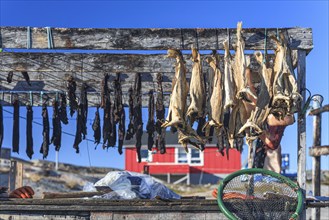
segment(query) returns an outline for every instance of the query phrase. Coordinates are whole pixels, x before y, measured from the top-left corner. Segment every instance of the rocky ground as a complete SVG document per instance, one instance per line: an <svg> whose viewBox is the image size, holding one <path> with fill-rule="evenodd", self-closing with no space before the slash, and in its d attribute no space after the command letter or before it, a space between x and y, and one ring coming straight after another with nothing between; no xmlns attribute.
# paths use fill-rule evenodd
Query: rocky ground
<svg viewBox="0 0 329 220"><path fill-rule="evenodd" d="M36 192L35 198L41 198L44 191L45 192L68 192L81 191L86 183L91 182L93 183L104 177L108 172L118 170L111 168L89 167L76 166L69 164L59 164L59 169L55 171L55 164L52 162L41 160L37 160L29 162L23 161L24 165L24 185L30 185ZM188 186L183 184L175 185L165 183L168 187L177 193L182 196L201 196L207 199L212 199L211 192L219 186L209 184ZM329 196L329 171L322 172L322 185L321 190L322 196ZM328 209L321 209L322 216L321 219L328 219L329 214ZM311 190L311 181L309 173L307 173L308 181L306 191L307 195ZM311 209L307 209L307 219L310 219L311 214Z"/></svg>

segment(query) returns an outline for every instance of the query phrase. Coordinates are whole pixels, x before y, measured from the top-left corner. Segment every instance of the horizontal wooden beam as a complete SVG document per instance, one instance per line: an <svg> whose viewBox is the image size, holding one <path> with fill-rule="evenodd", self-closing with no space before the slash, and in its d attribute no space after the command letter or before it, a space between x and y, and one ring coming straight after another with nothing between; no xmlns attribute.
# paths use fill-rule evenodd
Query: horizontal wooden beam
<svg viewBox="0 0 329 220"><path fill-rule="evenodd" d="M314 146L309 148L309 155L313 157L316 157L325 155L329 155L329 145L325 145L323 146Z"/></svg>
<svg viewBox="0 0 329 220"><path fill-rule="evenodd" d="M191 49L192 44L202 50L219 49L223 49L222 42L229 37L231 49L233 49L236 39L236 28L179 28L120 28L51 28L53 43L55 49L81 49L104 50L165 50L170 48L181 49ZM287 30L290 40L290 47L293 49L300 49L310 51L313 47L312 32L311 28L297 28L267 28L267 36L276 36L278 32ZM0 27L0 48L27 48L27 27ZM264 48L265 28L245 28L243 34L247 50L258 50ZM34 27L36 28L30 28L31 47L35 49L44 49L48 48L47 28ZM275 49L274 41L267 39L267 49Z"/></svg>
<svg viewBox="0 0 329 220"><path fill-rule="evenodd" d="M162 54L77 54L55 53L10 53L4 52L0 54L0 72L15 71L40 72L66 72L80 74L84 74L90 72L127 72L147 72L147 73L151 72L174 73L175 60L170 58L166 58L166 55ZM249 54L245 56L251 61L250 67L253 69L258 69L259 65L253 55ZM184 55L186 63L187 71L191 73L192 66L191 55ZM269 61L273 61L274 57L273 53L267 56ZM204 71L208 71L209 65L203 62ZM224 63L222 54L221 56L222 62L220 62L221 68L223 68ZM207 55L203 55L202 58Z"/></svg>
<svg viewBox="0 0 329 220"><path fill-rule="evenodd" d="M19 101L21 106L24 106L31 101L30 97L31 97L29 92L21 93L16 94L16 93L11 94L9 93L4 93L3 98L1 93L0 101L3 106L12 106L12 101L17 97ZM99 93L89 92L87 93L88 103L89 107L94 107L99 105L100 103L100 97ZM33 106L42 106L42 103L45 102L46 97L45 94L42 100L41 97L41 92L36 92L38 93L32 93ZM48 106L52 106L52 102L56 97L56 93L57 92L47 93L49 100L46 102ZM148 107L148 103L149 99L148 95L143 95L142 98L142 106L144 107ZM122 96L124 106L128 108L128 94L123 94L123 98ZM169 102L170 96L165 94L164 99L164 104L167 108L169 106ZM77 97L81 96L77 92ZM112 97L112 103L113 101L114 96L110 96Z"/></svg>
<svg viewBox="0 0 329 220"><path fill-rule="evenodd" d="M316 109L311 110L309 114L310 115L316 115L320 114L324 112L329 112L329 104L328 104L324 106Z"/></svg>

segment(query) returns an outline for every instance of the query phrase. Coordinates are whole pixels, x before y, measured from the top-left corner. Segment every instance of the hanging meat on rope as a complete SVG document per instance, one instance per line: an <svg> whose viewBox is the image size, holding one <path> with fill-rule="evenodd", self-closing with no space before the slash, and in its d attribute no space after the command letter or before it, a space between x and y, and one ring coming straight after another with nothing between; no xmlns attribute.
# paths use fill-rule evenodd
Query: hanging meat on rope
<svg viewBox="0 0 329 220"><path fill-rule="evenodd" d="M204 118L206 105L206 99L205 94L206 94L204 77L202 72L202 68L200 55L197 49L193 48L192 49L192 57L191 59L193 63L191 78L189 91L190 97L190 104L187 110L186 115L187 119L189 122L192 127L194 122L194 121L200 118Z"/></svg>
<svg viewBox="0 0 329 220"><path fill-rule="evenodd" d="M61 122L59 114L59 102L56 100L54 100L53 103L53 112L52 119L53 131L51 139L51 143L55 146L55 150L58 152L61 146L61 135L62 131Z"/></svg>
<svg viewBox="0 0 329 220"><path fill-rule="evenodd" d="M27 104L26 107L27 116L26 117L26 153L29 158L32 159L32 155L34 154L33 145L32 125L33 121L33 110L31 105L29 104Z"/></svg>
<svg viewBox="0 0 329 220"><path fill-rule="evenodd" d="M191 127L193 126L195 120L198 120L197 133L199 136L203 136L206 134L202 131L205 124L205 119L206 115L205 111L206 107L206 88L204 76L202 72L202 65L200 55L197 49L192 48L192 57L191 59L193 63L191 78L189 91L190 93L190 104L187 110L186 115ZM201 146L201 150L205 149L203 143Z"/></svg>
<svg viewBox="0 0 329 220"><path fill-rule="evenodd" d="M26 71L20 73L23 75L23 76L28 85L31 86L30 78L28 74L28 72L24 72Z"/></svg>
<svg viewBox="0 0 329 220"><path fill-rule="evenodd" d="M128 97L129 97L128 101L129 107L129 122L127 130L126 139L126 140L130 140L134 135L135 134L134 125L134 103L133 88L129 88L128 93Z"/></svg>
<svg viewBox="0 0 329 220"><path fill-rule="evenodd" d="M94 132L94 143L96 144L95 148L95 150L97 146L100 142L101 136L101 130L100 119L99 110L99 106L97 106L95 114L95 116L92 126L92 128Z"/></svg>
<svg viewBox="0 0 329 220"><path fill-rule="evenodd" d="M83 109L84 107L82 103L81 102L78 106L77 112L76 127L76 131L75 138L74 142L73 147L76 151L76 153L79 153L79 145L82 141L83 127Z"/></svg>
<svg viewBox="0 0 329 220"><path fill-rule="evenodd" d="M224 59L224 81L223 85L224 89L224 93L223 106L224 106L223 113L223 128L224 130L220 140L222 144L226 147L226 154L228 158L229 156L229 149L234 147L230 146L229 139L229 128L230 118L231 112L235 102L235 98L236 90L234 81L233 76L233 70L232 63L233 63L229 48L229 44L228 40L223 41L223 46L225 50Z"/></svg>
<svg viewBox="0 0 329 220"><path fill-rule="evenodd" d="M0 104L0 157L1 155L1 151L4 135L3 137L4 133L3 120L3 107L1 103Z"/></svg>
<svg viewBox="0 0 329 220"><path fill-rule="evenodd" d="M106 72L106 74L104 74L104 78L102 79L101 86L101 103L100 107L104 109L106 106L106 99L107 99L109 95L108 82L109 76Z"/></svg>
<svg viewBox="0 0 329 220"><path fill-rule="evenodd" d="M142 111L142 103L141 84L141 73L136 73L135 77L134 88L134 110L133 115L134 113L133 121L134 129L136 137L136 148L139 164L141 161L141 148L142 142L141 144L143 131Z"/></svg>
<svg viewBox="0 0 329 220"><path fill-rule="evenodd" d="M298 103L302 100L302 98L298 91L296 80L293 68L291 55L291 51L288 45L288 39L286 31L285 33L280 33L280 41L274 37L271 38L275 41L277 47L275 52L274 73L273 94L272 107L271 112L275 117L279 119L283 119L287 115L297 112Z"/></svg>
<svg viewBox="0 0 329 220"><path fill-rule="evenodd" d="M210 113L211 115L210 106L210 102L213 90L214 74L212 71L208 71L207 78L207 80L205 80L207 84L206 103L206 110L207 118L209 118ZM214 127L210 127L210 130L206 132L210 134L207 134L204 132L204 136L208 137L207 138L207 142L210 143L212 142L214 131ZM203 131L205 130L202 128Z"/></svg>
<svg viewBox="0 0 329 220"><path fill-rule="evenodd" d="M148 150L151 152L154 144L154 138L155 126L154 115L155 111L154 100L154 94L153 96L154 91L152 89L149 91L149 95L148 112L148 120L146 128L146 130L148 134Z"/></svg>
<svg viewBox="0 0 329 220"><path fill-rule="evenodd" d="M76 93L75 95L76 89L76 84L75 80L73 76L70 76L67 81L68 83L67 87L68 91L69 104L70 108L70 116L72 117L75 112L76 111L78 107L78 103L76 99Z"/></svg>
<svg viewBox="0 0 329 220"><path fill-rule="evenodd" d="M19 100L16 98L13 103L13 131L12 142L13 152L19 153L19 108L20 110L19 104Z"/></svg>
<svg viewBox="0 0 329 220"><path fill-rule="evenodd" d="M41 145L40 152L42 155L43 153L43 159L47 158L49 150L49 146L50 142L49 137L49 131L50 127L49 124L48 111L46 101L45 101L42 106L42 113L43 129L42 133L43 139L43 141Z"/></svg>
<svg viewBox="0 0 329 220"><path fill-rule="evenodd" d="M224 61L224 88L225 92L224 107L224 111L233 107L235 98L236 90L233 75L232 58L230 53L228 40L226 40L223 42L223 46L225 50Z"/></svg>
<svg viewBox="0 0 329 220"><path fill-rule="evenodd" d="M124 138L125 136L125 113L122 98L121 78L121 74L117 72L115 81L115 88L114 86L115 92L114 91L115 96L115 100L114 109L115 109L114 114L114 118L115 124L119 123L118 138L118 150L119 154L122 154L123 152L122 150Z"/></svg>
<svg viewBox="0 0 329 220"><path fill-rule="evenodd" d="M115 147L116 143L117 136L116 133L117 133L116 130L115 113L115 107L116 109L115 102L116 97L114 97L113 106L111 106L110 111L110 125L111 125L109 134L108 145L110 147ZM115 88L115 82L113 82L113 88Z"/></svg>
<svg viewBox="0 0 329 220"><path fill-rule="evenodd" d="M101 84L102 88L101 93L101 105L104 110L103 119L103 149L110 147L111 141L110 139L112 131L112 115L113 113L111 107L110 92L108 87L108 83L109 75L107 74L105 74Z"/></svg>
<svg viewBox="0 0 329 220"><path fill-rule="evenodd" d="M186 78L186 72L185 63L182 55L180 51L169 49L167 57L176 59L175 70L175 75L173 81L172 93L170 97L170 101L168 113L167 117L165 121L162 125L163 129L169 126L176 127L178 131L178 143L182 144L186 151L188 152L187 144L191 144L200 150L200 144L204 144L204 140L199 136L185 120L186 113L187 107L186 109L186 104L188 89L188 84ZM193 138L196 142L190 140Z"/></svg>
<svg viewBox="0 0 329 220"><path fill-rule="evenodd" d="M162 154L166 153L165 138L166 133L166 129L161 127L161 125L165 118L165 113L164 100L162 84L163 78L161 73L158 73L156 77L157 79L157 87L156 106L156 118L155 129L157 133L156 140L156 146L159 151L160 149L160 153Z"/></svg>
<svg viewBox="0 0 329 220"><path fill-rule="evenodd" d="M59 117L62 123L66 125L67 123L68 125L67 109L67 105L66 96L63 92L63 94L61 94L61 99L59 113Z"/></svg>
<svg viewBox="0 0 329 220"><path fill-rule="evenodd" d="M9 71L7 76L6 79L8 83L11 83L13 78L13 72L11 71Z"/></svg>
<svg viewBox="0 0 329 220"><path fill-rule="evenodd" d="M119 154L122 154L123 153L122 149L125 136L125 112L123 108L120 118L119 125L119 133L118 150Z"/></svg>
<svg viewBox="0 0 329 220"><path fill-rule="evenodd" d="M85 139L87 134L87 126L88 108L88 104L87 93L88 85L86 83L82 83L81 91L80 96L80 104L82 104L81 114L82 118L82 130L81 130L83 137L83 139Z"/></svg>
<svg viewBox="0 0 329 220"><path fill-rule="evenodd" d="M258 51L254 52L256 59L260 66L259 71L259 77L261 80L260 84L260 88L258 98L255 102L255 109L251 113L250 117L240 130L239 133L241 133L248 129L247 143L248 142L255 140L263 131L268 114L269 116L270 109L269 105L272 98L272 89L273 79L272 68L267 68L263 58L262 52Z"/></svg>
<svg viewBox="0 0 329 220"><path fill-rule="evenodd" d="M83 83L81 87L80 96L80 102L78 106L77 122L76 129L76 133L73 147L76 149L76 153L79 153L79 144L81 143L82 139L85 139L87 134L87 120L88 108L87 91L88 85L85 83Z"/></svg>
<svg viewBox="0 0 329 220"><path fill-rule="evenodd" d="M247 82L246 75L247 64L244 52L245 43L242 34L242 22L238 22L237 27L237 31L236 35L237 37L236 46L235 59L233 67L235 90L236 93L233 102L233 107L230 115L229 124L229 131L228 129L229 135L229 143L232 148L234 145L234 141L236 138L240 138L244 137L244 134L239 134L240 129L250 116L251 111L247 111L246 106L248 106L251 101L247 98L250 97L257 98L257 96L251 92L250 88L247 86Z"/></svg>
<svg viewBox="0 0 329 220"><path fill-rule="evenodd" d="M213 85L212 94L210 100L210 114L208 115L209 121L206 123L205 128L206 132L206 136L208 136L211 127L214 127L214 132L216 136L217 140L217 146L219 150L222 155L225 148L224 144L223 139L226 134L226 130L223 126L223 103L224 89L222 78L222 74L219 68L219 55L214 50L212 55L207 57L206 61L210 66L214 72Z"/></svg>
<svg viewBox="0 0 329 220"><path fill-rule="evenodd" d="M103 149L108 148L109 146L109 141L110 133L112 128L111 121L110 116L111 118L111 104L109 94L106 94L104 98L104 105L103 122Z"/></svg>

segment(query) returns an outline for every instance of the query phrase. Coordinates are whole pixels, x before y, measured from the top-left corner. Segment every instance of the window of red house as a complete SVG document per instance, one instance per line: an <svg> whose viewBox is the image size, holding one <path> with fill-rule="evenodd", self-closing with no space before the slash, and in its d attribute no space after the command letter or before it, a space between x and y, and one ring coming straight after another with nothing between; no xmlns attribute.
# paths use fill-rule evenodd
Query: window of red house
<svg viewBox="0 0 329 220"><path fill-rule="evenodd" d="M189 153L186 153L184 148L180 147L178 147L175 149L175 153L176 163L184 164L199 165L203 165L203 156L204 158L203 152L202 152L197 149L189 148Z"/></svg>
<svg viewBox="0 0 329 220"><path fill-rule="evenodd" d="M148 151L147 149L141 149L141 156L142 162L152 162L153 157L152 155L152 151ZM136 161L138 161L138 158L136 153Z"/></svg>

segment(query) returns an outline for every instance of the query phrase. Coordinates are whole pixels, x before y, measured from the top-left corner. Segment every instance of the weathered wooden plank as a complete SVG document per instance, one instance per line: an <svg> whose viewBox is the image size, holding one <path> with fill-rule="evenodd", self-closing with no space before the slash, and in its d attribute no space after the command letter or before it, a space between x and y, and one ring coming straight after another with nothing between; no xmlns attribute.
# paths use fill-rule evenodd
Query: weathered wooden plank
<svg viewBox="0 0 329 220"><path fill-rule="evenodd" d="M325 145L323 146L314 146L309 148L309 156L316 157L318 157L324 155L329 155L329 145Z"/></svg>
<svg viewBox="0 0 329 220"><path fill-rule="evenodd" d="M11 71L44 72L68 72L74 74L87 74L90 72L110 72L114 73L118 72L129 73L133 72L152 73L160 72L165 73L174 73L175 59L166 58L166 54L78 54L56 53L16 53L2 52L0 55L0 71L5 72ZM183 56L186 62L187 71L191 73L192 67L191 55L187 54ZM259 66L254 56L249 54L250 55L245 55L251 60L250 69L257 70ZM269 63L273 63L274 55L268 55ZM203 67L205 72L209 69L209 65L203 62ZM220 65L223 69L224 62L222 54ZM203 55L202 58L207 55Z"/></svg>
<svg viewBox="0 0 329 220"><path fill-rule="evenodd" d="M11 106L12 104L11 100L18 98L19 101L21 106L25 106L26 104L30 102L30 94L28 93L22 93L16 94L4 93L3 98L2 100L2 93L0 92L1 96L0 101L4 106ZM56 99L56 94L55 92L47 94L48 98L49 98L48 101L45 101L45 94L43 99L41 100L40 96L41 98L40 92L36 92L38 93L32 93L33 106L42 106L42 103L46 102L47 105L50 106L52 105L52 101ZM89 92L87 93L88 103L89 107L94 107L99 105L100 103L100 97L99 93ZM149 99L147 95L143 95L142 98L142 104L143 108L148 106L148 101ZM128 94L123 94L122 98L124 106L128 108L128 98L129 100ZM165 94L164 99L164 104L167 108L169 106L169 102L170 96ZM80 96L77 92L77 96L79 97Z"/></svg>
<svg viewBox="0 0 329 220"><path fill-rule="evenodd" d="M209 207L213 206L218 208L216 200L211 200L197 199L191 200L187 199L162 201L164 200L142 200L138 199L134 200L116 200L94 199L87 199L89 200L83 199L32 199L28 200L14 199L0 200L0 205L8 205L15 206L19 205L26 206L30 205L31 206L62 206L64 207L70 205L79 204L79 206L122 206L120 207L127 206L138 206L142 207L149 206L169 206L173 207L188 206L198 206L202 208Z"/></svg>
<svg viewBox="0 0 329 220"><path fill-rule="evenodd" d="M309 114L310 115L316 115L320 114L324 112L329 112L329 104L328 104L324 106L316 109L311 110Z"/></svg>
<svg viewBox="0 0 329 220"><path fill-rule="evenodd" d="M49 219L54 220L87 220L91 219L88 217L90 216L68 215L64 213L59 213L54 215L47 213L19 213L15 212L17 213L7 214L1 214L0 212L0 219L3 220L45 220Z"/></svg>
<svg viewBox="0 0 329 220"><path fill-rule="evenodd" d="M43 195L43 199L67 198L79 198L90 197L104 195L104 192L69 192L65 193L49 192L44 192ZM111 189L109 192L112 191Z"/></svg>
<svg viewBox="0 0 329 220"><path fill-rule="evenodd" d="M4 79L8 73L0 72L0 75L5 77L0 77L0 90L9 90L26 92L33 91L67 91L67 80L72 74L77 84L77 92L79 92L83 83L86 83L89 87L88 92L100 92L101 88L101 82L103 78L103 74L99 72L98 73L84 74L74 74L59 72L45 72L41 73L37 72L29 72L31 87L24 79L20 72L15 72L13 77L13 81L9 83ZM156 79L155 78L156 74L142 73L142 77L145 81L142 81L142 93L148 93L151 89L155 91L157 87ZM133 87L134 80L135 74L121 74L122 83L121 84L123 93L128 93L129 88ZM162 83L163 91L166 93L171 93L172 85L171 79L172 81L173 74L168 74L164 78L166 81ZM114 75L110 73L110 77L108 85L111 91L114 88L113 83ZM188 74L187 79L189 82L190 78L190 74Z"/></svg>
<svg viewBox="0 0 329 220"><path fill-rule="evenodd" d="M51 211L93 211L127 212L127 211L132 212L157 212L176 211L193 212L214 211L218 212L218 206L204 207L199 207L196 205L190 205L186 206L182 205L178 206L137 206L129 205L129 210L127 210L127 206L122 206L124 205L118 206L80 206L80 204L75 203L71 205L62 206L52 205L47 206L43 205L16 205L16 206L0 204L0 210L13 211L46 211L44 210Z"/></svg>
<svg viewBox="0 0 329 220"><path fill-rule="evenodd" d="M305 114L302 114L300 110L298 113L297 137L297 147L298 145L297 154L297 180L299 185L302 189L306 190L306 121ZM300 103L300 108L305 105L306 96L305 92L306 84L305 80L306 78L306 50L298 50L298 54L297 75L297 80L298 90L302 97L302 101ZM306 219L306 213L305 208L301 215L301 219Z"/></svg>
<svg viewBox="0 0 329 220"><path fill-rule="evenodd" d="M230 36L231 49L236 41L236 28L179 28L121 28L60 28L51 28L52 32L54 48L59 49L89 49L98 50L98 49L107 50L165 50L169 48L184 49L191 49L191 45L198 46L201 50L219 49L223 49L222 42ZM290 48L295 49L311 50L313 47L312 32L312 28L267 28L267 36L276 36L278 32L287 30L290 40ZM0 48L27 48L27 27L0 27ZM243 35L245 39L246 49L251 50L263 49L265 37L265 28L244 28ZM43 49L48 48L48 41L46 28L31 28L31 48ZM268 49L274 49L275 46L271 39L267 39L267 43Z"/></svg>

